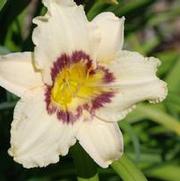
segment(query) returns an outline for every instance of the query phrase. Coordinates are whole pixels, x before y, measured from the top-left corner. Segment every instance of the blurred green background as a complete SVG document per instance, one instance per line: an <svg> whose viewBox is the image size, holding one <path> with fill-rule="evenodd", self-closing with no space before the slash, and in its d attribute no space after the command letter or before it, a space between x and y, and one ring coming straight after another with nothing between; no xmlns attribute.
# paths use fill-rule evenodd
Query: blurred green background
<svg viewBox="0 0 180 181"><path fill-rule="evenodd" d="M78 0L75 2L84 4L88 18L91 20L98 14L105 11L109 11L114 12L118 17L126 16L125 29L125 42L124 49L137 51L145 55L158 57L163 62L157 74L168 83L169 93L167 98L163 103L156 105L152 105L145 103L139 104L136 110L129 114L126 119L120 122L119 125L124 134L125 146L125 153L129 160L124 162L126 165L121 164L121 162L117 162L107 169L98 168L98 172L100 180L105 181L118 181L123 180L127 181L135 180L140 181L139 176L135 173L137 169L141 170L148 180L153 181L159 181L163 180L170 181L180 181L180 123L179 119L180 115L180 0L118 0L119 4L115 4L110 0ZM15 163L7 153L9 147L10 133L10 126L12 119L14 106L18 98L1 88L0 89L0 181L49 181L53 180L62 181L72 181L76 180L78 171L75 167L71 156L62 157L60 163L41 169L35 169L27 170L22 168L21 165ZM10 52L33 50L33 44L31 38L32 31L34 27L32 23L32 18L38 15L42 14L46 11L39 0L0 0L0 54L6 54ZM92 172L91 168L84 168L86 172ZM128 175L132 175L131 180Z"/></svg>

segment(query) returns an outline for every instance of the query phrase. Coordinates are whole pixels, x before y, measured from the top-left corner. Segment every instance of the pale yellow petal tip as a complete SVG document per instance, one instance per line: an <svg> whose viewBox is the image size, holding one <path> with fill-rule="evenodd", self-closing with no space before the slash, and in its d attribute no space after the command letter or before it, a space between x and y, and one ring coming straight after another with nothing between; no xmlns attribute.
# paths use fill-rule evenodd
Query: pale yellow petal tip
<svg viewBox="0 0 180 181"><path fill-rule="evenodd" d="M117 161L122 157L123 153L124 152L120 153L116 158L114 158L111 160L105 161L107 162L103 165L100 166L103 168L108 168L112 163L113 165L113 162Z"/></svg>
<svg viewBox="0 0 180 181"><path fill-rule="evenodd" d="M113 160L112 160L111 164L116 161L120 160L124 153L124 149L123 149L121 150L120 151L120 152L118 156Z"/></svg>
<svg viewBox="0 0 180 181"><path fill-rule="evenodd" d="M113 162L117 161L121 158L124 153L124 149L122 148L121 147L118 153L119 154L113 155L112 156L109 160L106 160L104 165L101 166L104 168L108 168Z"/></svg>
<svg viewBox="0 0 180 181"><path fill-rule="evenodd" d="M44 22L48 22L48 16L44 15L46 16L39 16L35 18L32 20L33 24L38 25L40 24L38 23Z"/></svg>
<svg viewBox="0 0 180 181"><path fill-rule="evenodd" d="M8 148L8 153L12 158L14 154L13 155L13 151L11 147L9 150Z"/></svg>
<svg viewBox="0 0 180 181"><path fill-rule="evenodd" d="M128 108L120 113L121 116L118 121L122 120L131 112L136 108L136 105L133 105L129 108Z"/></svg>
<svg viewBox="0 0 180 181"><path fill-rule="evenodd" d="M150 100L149 102L153 104L156 104L161 102L165 100L168 94L168 87L166 82L162 81L160 81L161 83L161 92L159 92L159 97L158 98L154 100Z"/></svg>
<svg viewBox="0 0 180 181"><path fill-rule="evenodd" d="M23 167L27 169L36 168L42 168L46 167L50 164L54 164L58 162L59 162L59 156L54 156L50 159L49 160L45 158L41 157L43 158L36 160L29 157L23 156L22 155L20 156L17 155L15 150L13 147L8 150L8 154L12 157L13 157L13 160L18 163L22 165Z"/></svg>
<svg viewBox="0 0 180 181"><path fill-rule="evenodd" d="M159 92L156 93L160 95L157 95L158 98L157 99L149 100L149 102L154 104L159 103L165 100L168 94L168 88L167 83L161 80L159 80L160 88ZM155 68L155 72L157 72L159 67L160 67L162 63L161 62L158 58L153 57L149 57L149 59L147 56L146 60L152 63L153 65L154 63Z"/></svg>
<svg viewBox="0 0 180 181"><path fill-rule="evenodd" d="M125 16L122 16L121 19L123 22L126 20Z"/></svg>
<svg viewBox="0 0 180 181"><path fill-rule="evenodd" d="M42 0L43 4L47 7L49 8L53 2L54 3L61 5L68 6L73 6L77 4L72 0Z"/></svg>

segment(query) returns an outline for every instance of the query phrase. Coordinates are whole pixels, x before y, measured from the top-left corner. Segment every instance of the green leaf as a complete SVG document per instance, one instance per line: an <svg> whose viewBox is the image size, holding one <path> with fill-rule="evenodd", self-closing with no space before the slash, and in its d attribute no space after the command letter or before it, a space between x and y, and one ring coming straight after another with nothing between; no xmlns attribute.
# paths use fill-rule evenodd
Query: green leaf
<svg viewBox="0 0 180 181"><path fill-rule="evenodd" d="M6 48L2 46L0 46L0 55L2 55L10 53L10 51Z"/></svg>
<svg viewBox="0 0 180 181"><path fill-rule="evenodd" d="M7 1L8 0L0 0L0 12L2 10Z"/></svg>
<svg viewBox="0 0 180 181"><path fill-rule="evenodd" d="M18 15L20 15L23 10L29 5L31 1L27 0L16 0L16 3L14 3L14 0L8 0L3 9L3 11L0 11L0 26L1 24L0 33L0 42L4 44L4 43L6 39L7 34L9 33L10 27L14 21L15 22L17 19Z"/></svg>
<svg viewBox="0 0 180 181"><path fill-rule="evenodd" d="M143 43L143 47L138 37L135 33L131 33L133 34L130 34L127 38L129 44L132 48L134 51L138 51L138 52L143 54L146 55L154 49L152 48L155 48L160 42L159 38L157 37L155 37Z"/></svg>
<svg viewBox="0 0 180 181"><path fill-rule="evenodd" d="M51 179L47 177L48 178L33 178L26 180L29 181L50 181Z"/></svg>
<svg viewBox="0 0 180 181"><path fill-rule="evenodd" d="M71 148L71 154L73 158L75 166L77 171L78 179L80 181L98 181L97 167L95 163L85 151L79 144L77 144Z"/></svg>
<svg viewBox="0 0 180 181"><path fill-rule="evenodd" d="M87 16L89 20L91 20L97 15L100 13L109 6L109 4L105 2L103 2L99 0L97 1L96 1L89 11L88 10Z"/></svg>
<svg viewBox="0 0 180 181"><path fill-rule="evenodd" d="M127 133L131 139L133 143L134 148L136 155L136 161L139 161L140 159L140 153L141 155L140 149L140 145L139 140L133 128L129 122L125 121L120 121L119 124L123 131Z"/></svg>
<svg viewBox="0 0 180 181"><path fill-rule="evenodd" d="M134 13L138 11L139 12L140 9L143 10L147 7L155 2L155 0L137 0L135 1L129 1L128 3L124 2L126 3L119 3L119 5L117 6L112 7L107 10L109 10L113 11L117 16L123 16L123 15L125 16L131 14L136 14ZM139 15L137 12L137 16L139 16Z"/></svg>
<svg viewBox="0 0 180 181"><path fill-rule="evenodd" d="M146 177L145 177L141 171L142 170L139 170L131 160L124 154L121 158L120 160L114 162L111 166L121 178L125 181L147 181Z"/></svg>
<svg viewBox="0 0 180 181"><path fill-rule="evenodd" d="M178 54L176 58L177 61L175 62L174 63L168 74L166 78L166 83L167 81L169 93L166 100L165 101L167 107L170 113L174 116L178 118L178 114L180 113L180 98L179 100L180 94L180 72L179 74L180 66L180 57Z"/></svg>
<svg viewBox="0 0 180 181"><path fill-rule="evenodd" d="M154 55L161 60L162 64L159 68L158 73L160 75L164 75L164 74L166 75L170 70L171 72L171 68L175 65L177 60L178 60L179 56L178 52L174 51L164 51L166 52L161 52Z"/></svg>
<svg viewBox="0 0 180 181"><path fill-rule="evenodd" d="M127 115L127 116L124 121L126 121L130 123L133 123L138 122L146 118L145 114L141 112L138 112L135 110L133 111Z"/></svg>
<svg viewBox="0 0 180 181"><path fill-rule="evenodd" d="M99 179L98 175L96 175L90 178L82 178L78 177L78 181L99 181Z"/></svg>
<svg viewBox="0 0 180 181"><path fill-rule="evenodd" d="M170 112L176 117L178 117L178 115L180 112L180 96L179 96L180 94L172 92L169 92L168 96L165 102Z"/></svg>
<svg viewBox="0 0 180 181"><path fill-rule="evenodd" d="M169 130L173 131L174 132L179 135L180 135L180 122L170 115L158 109L154 106L146 105L140 104L142 105L137 106L136 111L141 113L145 115L146 117L147 118L148 118L157 123L160 124Z"/></svg>
<svg viewBox="0 0 180 181"><path fill-rule="evenodd" d="M174 18L179 16L180 12L180 10L179 6L175 6L172 8L170 8L166 11L153 14L153 17L152 15L150 19L149 17L149 20L148 25L151 26L159 25L160 23L168 21L174 19Z"/></svg>
<svg viewBox="0 0 180 181"><path fill-rule="evenodd" d="M168 87L170 91L176 91L180 93L180 86L179 88L180 82L180 72L179 74L180 66L180 56L178 60L176 63L173 67L170 72L166 78L167 84L168 82Z"/></svg>
<svg viewBox="0 0 180 181"><path fill-rule="evenodd" d="M176 164L170 163L168 164L164 164L151 169L150 170L146 172L148 176L154 177L157 178L168 181L179 181L180 179L180 166Z"/></svg>
<svg viewBox="0 0 180 181"><path fill-rule="evenodd" d="M15 104L16 106L16 102L4 102L6 103L1 103L0 106L0 111L3 110L7 109L11 109L14 108Z"/></svg>

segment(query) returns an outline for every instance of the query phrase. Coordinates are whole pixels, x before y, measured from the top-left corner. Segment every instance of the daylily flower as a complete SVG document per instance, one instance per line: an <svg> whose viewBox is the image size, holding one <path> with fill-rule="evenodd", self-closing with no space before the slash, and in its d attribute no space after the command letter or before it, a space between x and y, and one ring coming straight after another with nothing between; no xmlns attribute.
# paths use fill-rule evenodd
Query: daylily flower
<svg viewBox="0 0 180 181"><path fill-rule="evenodd" d="M141 101L148 100L155 103L162 101L167 95L166 83L158 79L156 75L157 68L160 64L159 60L152 57L146 58L138 53L122 50L123 42L124 18L120 19L113 14L109 12L99 14L92 22L88 22L82 6L78 6L71 0L44 0L43 3L47 7L48 11L45 16L36 18L32 21L38 26L34 30L32 38L35 45L34 52L12 53L12 54L0 57L0 85L21 98L17 104L14 111L14 119L12 123L11 136L11 147L8 153L13 157L16 162L21 163L25 168L39 167L43 167L59 161L59 155L67 155L69 147L75 144L77 140L90 156L102 167L108 167L114 160L119 159L123 152L123 138L118 126L117 121L122 119L134 108L135 104Z"/></svg>

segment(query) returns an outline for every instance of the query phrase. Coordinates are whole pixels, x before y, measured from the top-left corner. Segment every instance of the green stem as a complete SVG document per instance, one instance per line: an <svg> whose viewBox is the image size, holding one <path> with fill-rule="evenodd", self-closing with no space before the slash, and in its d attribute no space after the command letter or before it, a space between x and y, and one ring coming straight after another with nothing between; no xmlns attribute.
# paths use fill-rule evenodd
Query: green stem
<svg viewBox="0 0 180 181"><path fill-rule="evenodd" d="M121 178L125 181L147 181L146 177L143 174L135 165L132 161L128 159L128 157L124 154L121 158L120 160L114 162L111 166Z"/></svg>

